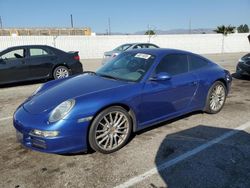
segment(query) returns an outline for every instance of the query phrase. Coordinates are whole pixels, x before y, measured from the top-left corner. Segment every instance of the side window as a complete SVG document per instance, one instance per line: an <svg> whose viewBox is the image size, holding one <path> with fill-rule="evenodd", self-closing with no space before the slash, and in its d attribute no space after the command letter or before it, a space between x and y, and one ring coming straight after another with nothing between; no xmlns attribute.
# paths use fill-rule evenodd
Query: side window
<svg viewBox="0 0 250 188"><path fill-rule="evenodd" d="M6 53L1 56L2 59L7 60L12 60L20 58L24 58L24 49L17 49Z"/></svg>
<svg viewBox="0 0 250 188"><path fill-rule="evenodd" d="M182 74L183 73L188 72L188 64L187 55L181 54L171 54L164 57L156 68L156 69L155 73L165 72L173 76L174 75Z"/></svg>
<svg viewBox="0 0 250 188"><path fill-rule="evenodd" d="M156 46L152 45L148 45L148 48L152 48L150 49L154 48L152 49L157 48Z"/></svg>
<svg viewBox="0 0 250 188"><path fill-rule="evenodd" d="M139 49L143 47L141 45L137 45L132 48L134 49Z"/></svg>
<svg viewBox="0 0 250 188"><path fill-rule="evenodd" d="M207 61L196 56L191 55L187 56L189 57L189 69L190 71L198 69L206 66L208 63Z"/></svg>
<svg viewBox="0 0 250 188"><path fill-rule="evenodd" d="M48 52L43 49L39 48L31 48L30 51L30 56L33 56L31 57L36 56L45 56L49 54Z"/></svg>

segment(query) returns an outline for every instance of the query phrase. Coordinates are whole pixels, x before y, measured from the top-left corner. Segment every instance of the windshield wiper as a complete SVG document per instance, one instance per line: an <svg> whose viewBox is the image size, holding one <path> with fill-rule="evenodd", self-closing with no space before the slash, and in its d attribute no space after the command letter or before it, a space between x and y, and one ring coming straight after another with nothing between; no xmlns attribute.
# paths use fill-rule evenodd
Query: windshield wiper
<svg viewBox="0 0 250 188"><path fill-rule="evenodd" d="M92 74L96 75L96 72L92 71L83 71L82 75L83 74Z"/></svg>
<svg viewBox="0 0 250 188"><path fill-rule="evenodd" d="M108 78L116 80L121 80L119 78L109 75L102 74L98 74L99 76Z"/></svg>

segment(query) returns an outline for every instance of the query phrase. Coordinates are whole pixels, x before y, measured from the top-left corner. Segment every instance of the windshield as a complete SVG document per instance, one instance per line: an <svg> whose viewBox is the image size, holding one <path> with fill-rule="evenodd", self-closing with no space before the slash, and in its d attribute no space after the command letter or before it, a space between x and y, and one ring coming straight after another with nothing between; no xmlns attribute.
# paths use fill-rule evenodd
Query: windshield
<svg viewBox="0 0 250 188"><path fill-rule="evenodd" d="M96 72L98 75L120 80L137 82L140 81L147 72L153 63L155 59L155 56L148 54L142 53L126 52L119 55L115 58L104 65L99 69Z"/></svg>
<svg viewBox="0 0 250 188"><path fill-rule="evenodd" d="M132 46L132 44L125 44L123 45L122 45L114 49L113 51L124 51L128 49L128 48Z"/></svg>

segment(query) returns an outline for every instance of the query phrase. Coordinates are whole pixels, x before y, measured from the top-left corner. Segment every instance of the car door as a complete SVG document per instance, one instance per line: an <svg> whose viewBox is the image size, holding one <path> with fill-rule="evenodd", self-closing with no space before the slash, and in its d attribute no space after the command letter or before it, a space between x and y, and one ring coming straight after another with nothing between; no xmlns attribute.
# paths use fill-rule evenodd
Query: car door
<svg viewBox="0 0 250 188"><path fill-rule="evenodd" d="M162 72L165 72L169 74L171 78L169 80L159 81L151 81L150 79L146 82L143 90L142 99L140 122L142 126L153 122L162 120L172 116L174 116L187 110L198 87L197 76L193 74L188 72L188 64L187 55L183 54L171 54L164 57L158 65L155 70L153 74L158 74Z"/></svg>
<svg viewBox="0 0 250 188"><path fill-rule="evenodd" d="M51 72L52 72L53 66L57 58L55 54L50 50L46 48L40 47L30 47L28 51L29 53L28 52L29 57L27 59L27 63L29 64L29 68L30 74L32 78L42 78L49 77Z"/></svg>
<svg viewBox="0 0 250 188"><path fill-rule="evenodd" d="M29 79L28 71L28 67L26 61L26 49L24 48L16 48L8 50L7 50L2 53L0 57L0 83L8 83L12 82L25 80Z"/></svg>

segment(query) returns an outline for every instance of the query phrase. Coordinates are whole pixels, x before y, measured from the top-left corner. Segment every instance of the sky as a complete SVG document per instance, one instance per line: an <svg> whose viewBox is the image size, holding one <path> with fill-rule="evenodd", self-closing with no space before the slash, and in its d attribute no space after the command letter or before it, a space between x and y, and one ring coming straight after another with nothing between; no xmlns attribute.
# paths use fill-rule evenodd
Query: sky
<svg viewBox="0 0 250 188"><path fill-rule="evenodd" d="M74 27L90 27L93 32L102 33L106 33L108 26L108 19L110 19L111 32L133 33L139 31L147 30L148 25L154 29L160 30L183 29L188 29L190 21L192 29L203 28L214 28L220 24L238 26L241 24L248 24L250 27L250 0L121 0L34 0L0 0L0 15L2 20L2 24L4 28L15 27L71 27L70 15L73 14Z"/></svg>

